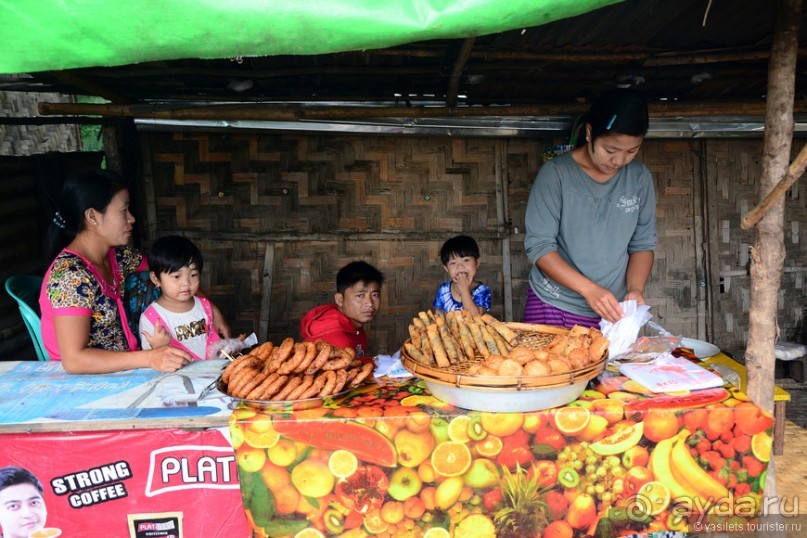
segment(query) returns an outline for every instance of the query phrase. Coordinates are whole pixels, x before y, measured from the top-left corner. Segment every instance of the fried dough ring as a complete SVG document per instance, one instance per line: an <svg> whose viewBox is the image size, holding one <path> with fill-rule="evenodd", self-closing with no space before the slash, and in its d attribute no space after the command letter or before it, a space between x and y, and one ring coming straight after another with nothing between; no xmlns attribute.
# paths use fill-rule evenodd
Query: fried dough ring
<svg viewBox="0 0 807 538"><path fill-rule="evenodd" d="M300 395L300 399L307 399L312 398L319 395L325 384L326 372L321 372L315 376L313 382L310 387L306 390Z"/></svg>
<svg viewBox="0 0 807 538"><path fill-rule="evenodd" d="M307 375L302 378L301 383L293 390L288 394L287 399L290 400L295 400L300 399L300 395L304 393L313 383L314 379L314 375Z"/></svg>
<svg viewBox="0 0 807 538"><path fill-rule="evenodd" d="M296 343L294 346L294 354L282 364L277 371L281 374L290 374L298 367L305 357L306 351L306 347L301 343Z"/></svg>
<svg viewBox="0 0 807 538"><path fill-rule="evenodd" d="M270 341L267 341L251 351L251 354L260 357L263 361L267 360L274 348L274 344Z"/></svg>
<svg viewBox="0 0 807 538"><path fill-rule="evenodd" d="M351 368L346 371L347 378L346 382L348 383L359 373L360 369L359 367L353 367L355 368Z"/></svg>
<svg viewBox="0 0 807 538"><path fill-rule="evenodd" d="M286 400L289 394L302 383L302 378L299 376L294 376L289 378L287 382L274 398L274 399L279 400Z"/></svg>
<svg viewBox="0 0 807 538"><path fill-rule="evenodd" d="M294 349L295 343L294 338L288 337L282 341L281 345L275 348L264 368L265 373L271 373L278 370L285 362L291 354Z"/></svg>
<svg viewBox="0 0 807 538"><path fill-rule="evenodd" d="M327 347L323 346L319 351L312 362L304 372L309 375L316 373L329 359L331 349L329 345L326 344Z"/></svg>
<svg viewBox="0 0 807 538"><path fill-rule="evenodd" d="M294 373L298 373L299 374L304 372L317 356L317 349L314 343L310 342L304 342L303 344L306 349L305 355L301 363L294 369Z"/></svg>
<svg viewBox="0 0 807 538"><path fill-rule="evenodd" d="M222 374L222 381L225 383L229 383L229 381L235 377L235 374L247 365L257 364L258 358L251 354L247 354L236 359L227 366Z"/></svg>
<svg viewBox="0 0 807 538"><path fill-rule="evenodd" d="M343 369L336 372L337 378L336 384L333 390L333 394L339 393L344 387L347 382L347 371Z"/></svg>
<svg viewBox="0 0 807 538"><path fill-rule="evenodd" d="M325 370L326 371L331 370L335 370L344 369L348 367L352 361L352 358L346 357L340 357L342 358L328 360L321 366L321 370Z"/></svg>
<svg viewBox="0 0 807 538"><path fill-rule="evenodd" d="M238 389L234 396L244 399L250 393L252 389L259 385L266 378L266 374L260 371L258 371L257 375L252 378L248 382Z"/></svg>
<svg viewBox="0 0 807 538"><path fill-rule="evenodd" d="M227 388L228 394L234 396L239 393L241 388L262 371L251 365L248 365L233 374Z"/></svg>
<svg viewBox="0 0 807 538"><path fill-rule="evenodd" d="M323 397L332 394L336 384L337 376L335 372L331 370L325 372L325 381L324 386L320 392L318 396Z"/></svg>
<svg viewBox="0 0 807 538"><path fill-rule="evenodd" d="M271 400L276 393L283 387L288 379L288 376L278 374L278 376L264 391L259 398L261 400Z"/></svg>
<svg viewBox="0 0 807 538"><path fill-rule="evenodd" d="M273 373L266 376L262 382L250 391L246 398L250 400L256 400L261 399L262 395L269 385L276 381L279 376L277 373Z"/></svg>
<svg viewBox="0 0 807 538"><path fill-rule="evenodd" d="M354 378L349 382L349 388L353 388L361 384L372 372L375 366L371 363L369 363L364 365Z"/></svg>

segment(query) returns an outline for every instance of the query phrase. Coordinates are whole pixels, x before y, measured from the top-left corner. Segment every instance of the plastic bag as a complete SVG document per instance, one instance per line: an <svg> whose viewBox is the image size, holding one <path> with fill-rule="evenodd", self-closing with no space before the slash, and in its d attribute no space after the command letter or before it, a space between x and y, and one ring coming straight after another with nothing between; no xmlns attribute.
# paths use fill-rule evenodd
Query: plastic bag
<svg viewBox="0 0 807 538"><path fill-rule="evenodd" d="M638 305L635 300L630 300L619 303L625 315L621 319L614 323L604 319L600 321L600 329L604 336L610 340L609 351L609 356L612 360L617 358L622 354L628 351L637 338L641 327L652 318L649 305Z"/></svg>
<svg viewBox="0 0 807 538"><path fill-rule="evenodd" d="M789 361L797 359L807 355L807 346L790 342L779 342L775 344L775 358L784 361Z"/></svg>
<svg viewBox="0 0 807 538"><path fill-rule="evenodd" d="M256 345L258 342L256 335L253 333L245 338L237 338L221 339L215 342L210 345L209 356L210 359L226 359L228 354L231 358L237 353L246 348Z"/></svg>

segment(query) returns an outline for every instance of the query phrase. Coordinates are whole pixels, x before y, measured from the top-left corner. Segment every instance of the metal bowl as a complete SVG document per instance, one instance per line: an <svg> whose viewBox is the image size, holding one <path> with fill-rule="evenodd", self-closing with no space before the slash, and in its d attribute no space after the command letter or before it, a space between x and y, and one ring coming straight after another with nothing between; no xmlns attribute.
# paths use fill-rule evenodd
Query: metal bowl
<svg viewBox="0 0 807 538"><path fill-rule="evenodd" d="M238 398L228 395L226 391L226 385L219 376L216 382L216 388L225 396L231 399L231 403L227 406L232 409L239 406L262 410L268 410L280 412L289 412L320 407L327 401L338 399L350 393L353 389L344 390L339 393L321 397L297 400L254 400Z"/></svg>

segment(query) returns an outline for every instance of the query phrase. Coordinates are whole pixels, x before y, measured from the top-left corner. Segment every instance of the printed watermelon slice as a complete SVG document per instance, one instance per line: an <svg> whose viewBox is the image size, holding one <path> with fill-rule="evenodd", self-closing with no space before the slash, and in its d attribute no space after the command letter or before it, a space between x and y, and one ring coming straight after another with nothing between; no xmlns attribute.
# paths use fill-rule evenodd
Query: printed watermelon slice
<svg viewBox="0 0 807 538"><path fill-rule="evenodd" d="M344 449L350 451L358 458L366 462L388 467L395 467L397 463L397 455L394 445L381 433L362 424L350 422L328 421L317 422L292 420L287 421L277 420L273 424L276 431L282 435L292 440L301 442L314 447L329 450Z"/></svg>
<svg viewBox="0 0 807 538"><path fill-rule="evenodd" d="M632 401L627 403L625 407L626 414L633 412L644 412L651 409L685 409L699 407L703 407L707 405L721 402L728 398L730 394L726 389L720 387L695 391L690 394L681 396L668 395Z"/></svg>

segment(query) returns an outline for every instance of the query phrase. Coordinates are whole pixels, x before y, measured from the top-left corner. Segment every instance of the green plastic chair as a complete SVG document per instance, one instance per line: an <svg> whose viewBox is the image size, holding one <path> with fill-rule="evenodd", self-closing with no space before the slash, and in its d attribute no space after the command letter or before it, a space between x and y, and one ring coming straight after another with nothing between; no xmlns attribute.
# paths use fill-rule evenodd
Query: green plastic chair
<svg viewBox="0 0 807 538"><path fill-rule="evenodd" d="M32 340L39 361L49 361L50 359L41 337L41 320L37 313L38 307L38 299L43 277L31 275L16 275L8 278L5 283L5 289L17 302L26 327Z"/></svg>

